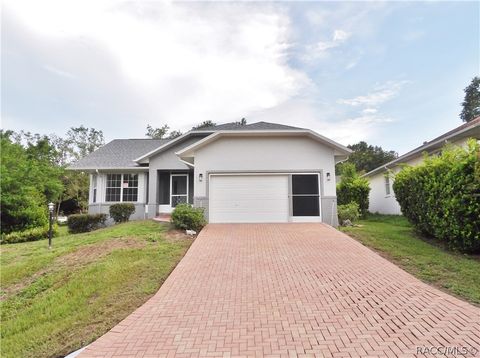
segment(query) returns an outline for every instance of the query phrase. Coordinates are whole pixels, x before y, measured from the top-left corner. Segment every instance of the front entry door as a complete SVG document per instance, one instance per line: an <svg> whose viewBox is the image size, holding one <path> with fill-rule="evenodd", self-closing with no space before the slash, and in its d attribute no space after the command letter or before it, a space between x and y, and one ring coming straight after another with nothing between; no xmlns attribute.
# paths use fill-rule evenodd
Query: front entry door
<svg viewBox="0 0 480 358"><path fill-rule="evenodd" d="M188 202L188 174L171 174L171 197L170 204L172 208L176 207L179 204Z"/></svg>

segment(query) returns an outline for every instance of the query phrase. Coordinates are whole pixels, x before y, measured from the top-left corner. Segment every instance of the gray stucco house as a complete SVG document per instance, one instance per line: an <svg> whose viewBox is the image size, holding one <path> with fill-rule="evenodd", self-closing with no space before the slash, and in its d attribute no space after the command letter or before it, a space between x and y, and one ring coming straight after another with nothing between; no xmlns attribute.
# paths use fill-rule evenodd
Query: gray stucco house
<svg viewBox="0 0 480 358"><path fill-rule="evenodd" d="M114 140L72 165L69 169L90 172L89 213L107 213L110 204L120 202L132 202L137 207L133 219L152 218L163 213L170 213L178 203L188 203L204 208L207 220L212 223L259 222L282 222L315 221L337 226L335 175L335 164L346 159L350 153L349 149L311 130L265 122L259 122L246 125L231 123L190 131L172 140L160 139L120 139Z"/></svg>

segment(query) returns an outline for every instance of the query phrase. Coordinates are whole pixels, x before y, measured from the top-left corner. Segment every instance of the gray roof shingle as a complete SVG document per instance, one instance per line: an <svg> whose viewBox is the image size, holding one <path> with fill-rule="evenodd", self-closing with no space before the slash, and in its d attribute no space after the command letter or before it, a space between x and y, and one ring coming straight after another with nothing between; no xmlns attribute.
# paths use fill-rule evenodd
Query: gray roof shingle
<svg viewBox="0 0 480 358"><path fill-rule="evenodd" d="M141 167L133 160L144 154L149 152L170 141L169 139L117 139L108 143L87 156L70 165L70 169L75 169L79 170L96 168L100 169L107 168L130 168Z"/></svg>
<svg viewBox="0 0 480 358"><path fill-rule="evenodd" d="M227 123L219 125L201 128L196 130L191 131L208 131L231 130L300 130L304 128L302 128L285 125L274 123L266 122L259 122L243 125L241 125L235 122Z"/></svg>
<svg viewBox="0 0 480 358"><path fill-rule="evenodd" d="M137 168L142 167L137 163L134 160L156 149L170 141L169 139L116 139L76 162L70 165L68 169L79 170L108 169L114 169ZM212 132L223 130L302 130L302 128L267 122L258 122L245 125L241 125L234 122L208 127L190 131L193 133L200 131L207 132Z"/></svg>

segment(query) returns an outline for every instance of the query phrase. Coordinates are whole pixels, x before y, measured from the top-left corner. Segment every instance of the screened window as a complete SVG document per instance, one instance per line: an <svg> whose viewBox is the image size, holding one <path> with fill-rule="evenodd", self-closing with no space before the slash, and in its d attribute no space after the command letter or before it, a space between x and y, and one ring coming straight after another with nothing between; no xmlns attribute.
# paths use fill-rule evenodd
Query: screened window
<svg viewBox="0 0 480 358"><path fill-rule="evenodd" d="M136 202L138 198L138 174L107 174L106 193L106 202L112 202L129 201Z"/></svg>
<svg viewBox="0 0 480 358"><path fill-rule="evenodd" d="M292 175L292 196L293 216L319 216L319 186L318 175L314 174L307 174L303 175Z"/></svg>
<svg viewBox="0 0 480 358"><path fill-rule="evenodd" d="M390 180L389 176L385 176L385 191L386 195L390 195L391 191L390 186Z"/></svg>

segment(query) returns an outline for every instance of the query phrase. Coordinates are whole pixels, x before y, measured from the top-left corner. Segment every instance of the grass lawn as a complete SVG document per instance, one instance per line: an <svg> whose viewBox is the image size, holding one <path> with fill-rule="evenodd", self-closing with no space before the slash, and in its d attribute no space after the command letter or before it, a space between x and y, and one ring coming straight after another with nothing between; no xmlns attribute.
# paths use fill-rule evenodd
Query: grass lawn
<svg viewBox="0 0 480 358"><path fill-rule="evenodd" d="M411 274L424 281L473 303L480 304L480 257L455 253L446 250L432 240L423 239L415 233L412 227L403 216L371 215L367 219L358 221L359 226L351 227L344 227L340 229L366 246L373 249Z"/></svg>
<svg viewBox="0 0 480 358"><path fill-rule="evenodd" d="M151 221L135 221L83 234L70 235L66 234L53 239L53 249L48 251L48 240L0 246L1 282L1 357L55 357L62 356L89 343L110 329L155 293L189 247L193 240L176 231L168 231L168 225Z"/></svg>

